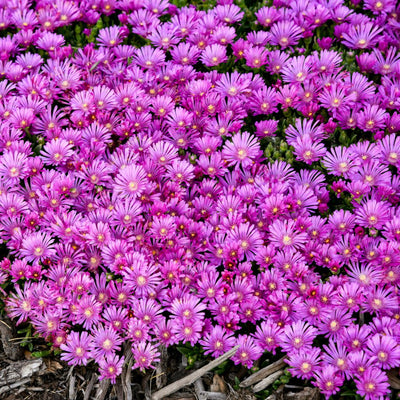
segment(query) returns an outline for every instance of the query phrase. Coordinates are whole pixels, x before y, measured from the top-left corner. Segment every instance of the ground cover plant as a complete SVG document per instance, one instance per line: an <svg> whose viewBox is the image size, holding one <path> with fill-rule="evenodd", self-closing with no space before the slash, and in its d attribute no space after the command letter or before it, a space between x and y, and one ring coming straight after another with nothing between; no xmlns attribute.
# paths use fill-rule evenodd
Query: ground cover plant
<svg viewBox="0 0 400 400"><path fill-rule="evenodd" d="M0 236L6 257L0 263L0 277L7 313L20 324L27 322L71 365L84 365L94 360L102 379L116 380L123 367L122 342L131 343L135 369L153 368L159 358L158 345L199 345L206 356L217 357L238 344L239 348L231 361L249 368L265 353L284 352L292 376L313 382L326 397L336 394L348 382L355 382L354 392L368 400L388 398L391 394L387 372L400 366L399 284L400 280L400 176L400 112L400 8L394 0L300 0L196 2L156 0L25 1L5 0L0 2Z"/></svg>

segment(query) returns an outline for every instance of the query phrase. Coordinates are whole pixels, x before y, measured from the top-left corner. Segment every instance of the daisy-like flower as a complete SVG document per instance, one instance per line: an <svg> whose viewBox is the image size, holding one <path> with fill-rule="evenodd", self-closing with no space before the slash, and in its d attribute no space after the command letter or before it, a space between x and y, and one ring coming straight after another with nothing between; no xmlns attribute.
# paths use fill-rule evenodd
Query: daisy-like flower
<svg viewBox="0 0 400 400"><path fill-rule="evenodd" d="M186 295L186 296L182 298L178 298L173 301L171 305L171 312L174 316L183 321L192 321L196 319L203 319L203 315L202 311L207 307L203 303L199 302L197 298L193 296Z"/></svg>
<svg viewBox="0 0 400 400"><path fill-rule="evenodd" d="M398 135L392 134L384 137L379 143L379 147L381 154L381 161L386 164L394 165L398 167L400 166L400 139Z"/></svg>
<svg viewBox="0 0 400 400"><path fill-rule="evenodd" d="M250 47L244 51L244 57L246 61L246 65L252 68L260 68L267 63L267 54L268 54L264 47L258 46L253 46L251 47Z"/></svg>
<svg viewBox="0 0 400 400"><path fill-rule="evenodd" d="M350 313L339 309L334 309L327 313L321 316L321 321L319 325L319 332L326 335L331 338L336 339L341 336L343 332L347 327L351 325L353 321Z"/></svg>
<svg viewBox="0 0 400 400"><path fill-rule="evenodd" d="M244 132L240 134L236 134L232 139L232 142L226 142L226 143L222 151L223 157L227 160L229 164L237 167L240 165L245 168L252 166L255 162L260 160L262 155L262 151L260 150L258 142L256 138L252 136L248 132Z"/></svg>
<svg viewBox="0 0 400 400"><path fill-rule="evenodd" d="M95 296L84 294L79 300L77 305L76 316L76 322L83 325L84 329L91 329L93 325L98 323L100 319L100 313L103 307L103 305L97 301L96 302Z"/></svg>
<svg viewBox="0 0 400 400"><path fill-rule="evenodd" d="M286 130L286 137L289 145L294 145L297 138L308 137L311 141L319 142L325 138L324 128L320 124L316 123L311 119L296 119L295 125L290 125Z"/></svg>
<svg viewBox="0 0 400 400"><path fill-rule="evenodd" d="M227 60L226 47L219 44L213 44L205 47L205 48L202 52L200 59L204 65L208 67L212 67L217 66Z"/></svg>
<svg viewBox="0 0 400 400"><path fill-rule="evenodd" d="M80 333L73 331L67 335L66 343L61 345L60 348L64 351L61 355L61 359L66 362L70 365L86 365L90 358L92 358L93 342L93 338L88 332L84 331Z"/></svg>
<svg viewBox="0 0 400 400"><path fill-rule="evenodd" d="M252 337L245 335L240 335L237 339L236 343L239 347L235 354L231 359L236 365L240 364L245 366L248 368L252 368L253 362L259 358L263 352L261 348L257 345Z"/></svg>
<svg viewBox="0 0 400 400"><path fill-rule="evenodd" d="M296 224L294 220L287 220L283 221L277 220L270 225L269 230L269 239L272 245L280 249L287 251L300 248L303 246L307 239L307 234L304 232L298 232L295 226Z"/></svg>
<svg viewBox="0 0 400 400"><path fill-rule="evenodd" d="M205 354L210 354L214 357L218 357L220 356L232 348L235 344L235 339L232 334L229 334L222 326L216 325L218 326L213 327L209 333L202 339L198 342L205 348Z"/></svg>
<svg viewBox="0 0 400 400"><path fill-rule="evenodd" d="M14 151L7 151L0 158L0 175L4 181L11 186L18 184L20 179L24 179L28 173L28 167L27 163L28 159L27 155L23 153Z"/></svg>
<svg viewBox="0 0 400 400"><path fill-rule="evenodd" d="M361 307L364 312L375 313L378 315L392 315L394 311L399 307L399 300L397 295L396 295L391 287L373 287L371 291L366 294L366 299L365 303Z"/></svg>
<svg viewBox="0 0 400 400"><path fill-rule="evenodd" d="M125 29L121 29L121 27L117 26L112 26L106 28L100 29L97 39L97 43L98 42L100 46L110 47L114 47L119 45L127 35L127 33Z"/></svg>
<svg viewBox="0 0 400 400"><path fill-rule="evenodd" d="M360 350L356 350L349 353L348 357L349 367L349 371L356 376L362 376L364 372L368 369L372 367L376 367L376 359L368 356L365 352Z"/></svg>
<svg viewBox="0 0 400 400"><path fill-rule="evenodd" d="M146 297L153 293L161 281L161 277L157 267L145 265L135 265L135 267L126 267L123 272L126 282L134 291L136 296L141 297Z"/></svg>
<svg viewBox="0 0 400 400"><path fill-rule="evenodd" d="M54 52L57 49L65 45L65 40L63 36L62 35L51 32L46 32L40 36L36 42L36 46L40 49L50 52Z"/></svg>
<svg viewBox="0 0 400 400"><path fill-rule="evenodd" d="M216 84L215 90L219 93L226 96L230 97L234 97L239 96L245 92L249 87L250 83L250 79L240 74L236 71L232 72L234 73L229 74L227 73L222 75Z"/></svg>
<svg viewBox="0 0 400 400"><path fill-rule="evenodd" d="M324 158L322 162L328 171L332 174L336 176L340 176L342 175L346 178L348 178L350 173L355 170L355 166L352 162L351 156L351 152L348 148L342 147L334 147Z"/></svg>
<svg viewBox="0 0 400 400"><path fill-rule="evenodd" d="M172 345L173 344L177 342L177 341L173 332L172 331L173 321L169 320L167 322L164 318L160 323L155 326L155 334L157 338L160 342L166 346Z"/></svg>
<svg viewBox="0 0 400 400"><path fill-rule="evenodd" d="M194 177L194 169L193 165L188 162L184 160L174 160L171 165L167 166L167 172L166 176L170 178L174 181L178 181L180 183L184 182L189 183Z"/></svg>
<svg viewBox="0 0 400 400"><path fill-rule="evenodd" d="M328 398L332 395L338 392L344 381L344 379L337 368L331 365L328 365L323 368L316 372L315 372L314 376L316 377L316 385L320 388L321 392L327 396Z"/></svg>
<svg viewBox="0 0 400 400"><path fill-rule="evenodd" d="M36 262L52 256L55 253L54 244L52 237L45 233L41 232L36 232L28 236L23 239L20 251L21 256L25 257L26 261L32 261Z"/></svg>
<svg viewBox="0 0 400 400"><path fill-rule="evenodd" d="M133 367L134 368L138 368L142 371L147 368L156 368L152 364L159 361L160 354L157 348L152 343L143 341L138 343L133 344L132 349L133 356L135 361Z"/></svg>
<svg viewBox="0 0 400 400"><path fill-rule="evenodd" d="M87 115L94 111L93 93L84 90L76 93L74 95L70 101L71 108L74 110L82 112L85 115Z"/></svg>
<svg viewBox="0 0 400 400"><path fill-rule="evenodd" d="M323 347L326 352L321 356L327 364L332 365L338 368L346 377L351 378L351 373L349 372L348 353L348 349L339 341L335 341L330 339L328 346L324 345Z"/></svg>
<svg viewBox="0 0 400 400"><path fill-rule="evenodd" d="M279 21L272 25L270 31L271 35L271 39L270 43L273 45L279 45L284 49L290 46L296 45L299 41L303 35L301 28L292 21L285 20L287 21Z"/></svg>
<svg viewBox="0 0 400 400"><path fill-rule="evenodd" d="M366 201L357 209L355 222L361 226L371 228L380 229L390 220L391 216L389 205L385 202L381 202L371 199Z"/></svg>
<svg viewBox="0 0 400 400"><path fill-rule="evenodd" d="M172 48L170 52L173 60L175 63L185 65L192 65L196 63L200 54L200 50L189 43L179 43L178 45Z"/></svg>
<svg viewBox="0 0 400 400"><path fill-rule="evenodd" d="M230 236L233 240L239 243L242 251L248 261L251 261L255 259L256 255L262 247L263 241L259 232L254 226L247 223L241 223L238 228L234 230Z"/></svg>
<svg viewBox="0 0 400 400"><path fill-rule="evenodd" d="M375 132L381 129L385 128L386 124L387 117L388 115L385 110L379 107L379 105L373 104L374 105L368 104L364 109L357 114L357 124L359 128L365 131L370 131Z"/></svg>
<svg viewBox="0 0 400 400"><path fill-rule="evenodd" d="M365 8L372 11L374 15L378 15L386 13L390 13L395 7L395 0L366 0L364 4Z"/></svg>
<svg viewBox="0 0 400 400"><path fill-rule="evenodd" d="M297 322L286 326L283 333L281 341L281 346L282 350L290 354L295 353L300 350L306 351L311 349L312 342L317 335L318 331L316 328L306 322L302 321Z"/></svg>
<svg viewBox="0 0 400 400"><path fill-rule="evenodd" d="M365 400L369 400L382 399L390 393L390 389L388 380L387 376L384 372L377 368L367 368L360 376L356 378L355 383L356 381L357 392L359 395L364 396Z"/></svg>
<svg viewBox="0 0 400 400"><path fill-rule="evenodd" d="M284 82L291 83L289 84L301 83L310 78L311 67L311 63L309 59L303 56L297 56L299 57L294 57L290 59L290 61L286 64L282 70L282 75Z"/></svg>
<svg viewBox="0 0 400 400"><path fill-rule="evenodd" d="M348 273L350 280L350 282L354 282L358 285L362 287L367 287L371 288L374 286L379 284L383 278L382 271L372 267L371 265L365 265L357 263L351 264L350 262L348 269Z"/></svg>
<svg viewBox="0 0 400 400"><path fill-rule="evenodd" d="M347 93L345 87L339 84L334 83L327 87L325 86L319 96L319 100L322 106L331 112L334 117L340 112L343 113L351 107L356 99L355 95Z"/></svg>
<svg viewBox="0 0 400 400"><path fill-rule="evenodd" d="M381 27L377 26L372 22L366 22L368 23L357 25L351 25L348 31L343 33L342 36L343 38L342 43L346 46L352 49L365 49L373 47L377 43L379 39L379 35L382 31Z"/></svg>
<svg viewBox="0 0 400 400"><path fill-rule="evenodd" d="M140 66L145 69L152 69L160 67L164 65L165 61L165 55L163 51L157 48L155 49L150 46L144 46L136 50L138 51L134 57L134 61Z"/></svg>
<svg viewBox="0 0 400 400"><path fill-rule="evenodd" d="M394 337L385 335L385 336L377 334L368 339L366 353L371 357L376 357L378 364L380 368L384 369L397 368L400 364L400 348L397 342Z"/></svg>
<svg viewBox="0 0 400 400"><path fill-rule="evenodd" d="M274 120L264 120L266 121L261 121L255 122L256 131L255 133L259 138L263 138L267 137L274 136L278 126L278 121Z"/></svg>
<svg viewBox="0 0 400 400"><path fill-rule="evenodd" d="M291 354L288 360L286 361L290 367L289 370L293 376L303 379L310 379L314 374L318 368L321 362L320 357L321 351L317 348L313 348L307 351L301 350L298 352Z"/></svg>
<svg viewBox="0 0 400 400"><path fill-rule="evenodd" d="M168 239L172 237L176 232L176 226L175 219L170 216L165 216L159 217L155 216L153 219L152 225L150 230L154 237L158 239Z"/></svg>
<svg viewBox="0 0 400 400"><path fill-rule="evenodd" d="M281 19L281 15L279 11L274 7L261 7L255 14L259 23L260 24L265 27L269 27L275 22Z"/></svg>
<svg viewBox="0 0 400 400"><path fill-rule="evenodd" d="M67 162L68 158L72 156L73 152L73 146L67 141L63 139L52 139L51 141L45 144L41 158L44 164L49 165L56 165L56 166L65 164Z"/></svg>
<svg viewBox="0 0 400 400"><path fill-rule="evenodd" d="M275 354L276 350L280 345L282 340L283 334L283 329L279 327L276 323L270 320L262 321L260 326L257 326L256 332L253 336L255 340L256 344L258 344L262 349Z"/></svg>
<svg viewBox="0 0 400 400"><path fill-rule="evenodd" d="M120 350L120 346L122 343L122 339L118 334L110 325L107 327L100 325L92 330L93 336L93 356L96 360L100 360L104 357L108 357L112 356L115 352Z"/></svg>
<svg viewBox="0 0 400 400"><path fill-rule="evenodd" d="M6 303L6 307L8 315L12 318L18 318L16 322L17 326L21 323L26 321L31 314L34 303L33 293L29 282L27 282L22 291L20 285L15 285L15 289L16 293L7 298Z"/></svg>
<svg viewBox="0 0 400 400"><path fill-rule="evenodd" d="M124 364L125 358L124 356L120 357L116 354L112 354L103 358L98 361L100 373L99 380L110 379L112 384L116 384L116 378L122 373L122 369Z"/></svg>
<svg viewBox="0 0 400 400"><path fill-rule="evenodd" d="M254 113L254 115L265 115L272 114L277 111L278 101L276 91L272 88L264 88L254 91L252 95L249 100L249 104L250 108Z"/></svg>
<svg viewBox="0 0 400 400"><path fill-rule="evenodd" d="M132 164L120 170L114 181L114 189L115 193L124 195L129 196L135 196L139 197L145 189L147 185L147 176L146 172L142 166L134 164Z"/></svg>
<svg viewBox="0 0 400 400"><path fill-rule="evenodd" d="M244 13L238 5L234 4L222 4L224 3L217 5L212 11L212 12L220 21L228 24L232 24L239 21L243 18Z"/></svg>
<svg viewBox="0 0 400 400"><path fill-rule="evenodd" d="M97 110L106 110L110 111L117 107L117 101L116 96L113 90L105 86L96 86L92 89L93 91L93 101L95 106Z"/></svg>
<svg viewBox="0 0 400 400"><path fill-rule="evenodd" d="M319 160L326 154L326 150L325 146L321 143L317 143L312 141L310 137L304 136L300 138L297 138L293 145L295 149L293 153L296 155L296 159L304 162L309 165L310 165L314 162Z"/></svg>

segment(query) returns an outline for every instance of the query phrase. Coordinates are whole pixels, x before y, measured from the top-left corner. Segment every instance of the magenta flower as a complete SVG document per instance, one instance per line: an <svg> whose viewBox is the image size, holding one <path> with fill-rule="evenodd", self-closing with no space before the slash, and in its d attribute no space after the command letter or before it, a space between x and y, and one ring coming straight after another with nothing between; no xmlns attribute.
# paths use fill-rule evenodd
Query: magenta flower
<svg viewBox="0 0 400 400"><path fill-rule="evenodd" d="M270 231L269 240L274 246L278 248L287 250L296 249L303 246L306 240L307 235L303 232L299 232L295 229L295 225L294 221L289 221L287 220L284 222L277 220L270 225Z"/></svg>
<svg viewBox="0 0 400 400"><path fill-rule="evenodd" d="M123 365L125 360L124 356L120 357L114 354L103 358L98 361L100 373L99 380L110 379L112 384L116 384L116 379L122 372Z"/></svg>
<svg viewBox="0 0 400 400"><path fill-rule="evenodd" d="M52 256L55 252L54 247L54 243L52 237L44 233L37 232L32 234L28 236L22 241L20 253L27 261L40 261L48 257Z"/></svg>
<svg viewBox="0 0 400 400"><path fill-rule="evenodd" d="M343 32L343 44L350 48L355 49L362 49L371 48L379 39L378 35L381 33L382 29L375 25L371 22L366 22L368 23L357 25L351 25L347 32Z"/></svg>
<svg viewBox="0 0 400 400"><path fill-rule="evenodd" d="M331 365L327 365L327 366L320 370L315 373L316 379L316 385L318 386L322 393L329 397L339 391L341 385L343 384L344 380L335 367Z"/></svg>
<svg viewBox="0 0 400 400"><path fill-rule="evenodd" d="M253 364L253 362L261 356L262 352L261 348L255 343L253 338L245 335L240 335L237 339L236 343L239 347L235 354L231 358L235 365L240 364L245 366L250 369Z"/></svg>
<svg viewBox="0 0 400 400"><path fill-rule="evenodd" d="M226 61L227 60L226 49L225 47L219 44L211 44L213 45L206 46L204 50L202 52L200 59L205 66L209 67L217 66L220 64Z"/></svg>
<svg viewBox="0 0 400 400"><path fill-rule="evenodd" d="M387 369L394 368L400 365L400 349L396 340L391 336L382 336L376 334L368 340L367 345L366 353L371 357L376 357L379 367L383 369Z"/></svg>
<svg viewBox="0 0 400 400"><path fill-rule="evenodd" d="M377 368L369 368L364 371L360 378L356 379L357 393L365 397L366 400L371 400L379 398L388 395L390 391L388 379L385 373Z"/></svg>
<svg viewBox="0 0 400 400"><path fill-rule="evenodd" d="M295 322L297 323L286 326L284 330L281 341L280 346L284 351L290 354L296 352L300 350L306 351L310 349L313 341L317 334L317 329L307 323L302 321Z"/></svg>
<svg viewBox="0 0 400 400"><path fill-rule="evenodd" d="M205 350L205 354L212 354L213 357L218 357L226 352L232 348L235 344L235 338L230 334L222 327L216 326L203 338L198 342L203 346Z"/></svg>
<svg viewBox="0 0 400 400"><path fill-rule="evenodd" d="M155 368L152 364L159 361L159 353L156 347L152 343L148 342L140 342L133 345L132 350L133 355L135 362L132 368L138 368L142 370L148 368Z"/></svg>
<svg viewBox="0 0 400 400"><path fill-rule="evenodd" d="M223 150L224 157L230 165L238 166L240 164L245 168L250 166L261 158L261 151L255 138L251 136L248 132L243 132L242 134L238 134L233 137L232 142L227 142Z"/></svg>
<svg viewBox="0 0 400 400"><path fill-rule="evenodd" d="M89 360L92 356L93 344L93 340L92 336L88 334L88 332L84 331L80 333L73 331L68 334L65 345L64 343L60 347L65 352L61 354L61 359L65 361L70 365L86 365Z"/></svg>
<svg viewBox="0 0 400 400"><path fill-rule="evenodd" d="M93 334L93 356L96 360L100 360L103 357L108 357L112 356L115 352L120 350L120 346L122 342L122 340L116 331L110 326L106 328L100 325L92 330Z"/></svg>
<svg viewBox="0 0 400 400"><path fill-rule="evenodd" d="M147 184L146 179L146 173L143 167L136 165L132 164L121 170L117 176L114 182L114 188L116 193L120 193L126 196L132 196L136 197L140 196L145 189Z"/></svg>
<svg viewBox="0 0 400 400"><path fill-rule="evenodd" d="M313 349L307 351L301 350L297 353L293 353L287 361L290 367L289 370L293 376L303 379L310 379L319 368L321 360L320 359L320 350L316 348L311 348Z"/></svg>

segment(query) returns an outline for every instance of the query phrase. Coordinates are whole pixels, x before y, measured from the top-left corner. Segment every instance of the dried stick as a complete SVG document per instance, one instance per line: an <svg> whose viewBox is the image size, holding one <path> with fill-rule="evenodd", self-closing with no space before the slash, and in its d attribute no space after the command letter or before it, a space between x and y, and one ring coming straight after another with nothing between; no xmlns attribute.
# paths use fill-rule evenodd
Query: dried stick
<svg viewBox="0 0 400 400"><path fill-rule="evenodd" d="M90 395L95 384L98 378L97 374L93 373L89 382L85 390L84 395L84 400L88 400L90 399Z"/></svg>
<svg viewBox="0 0 400 400"><path fill-rule="evenodd" d="M222 363L234 355L239 347L240 346L236 346L221 356L199 369L195 371L189 375L163 388L152 395L152 400L160 400L184 387L193 383L207 372L215 368Z"/></svg>
<svg viewBox="0 0 400 400"><path fill-rule="evenodd" d="M74 400L76 397L75 387L76 377L73 375L72 374L69 380L69 386L68 390L69 396L69 400Z"/></svg>
<svg viewBox="0 0 400 400"><path fill-rule="evenodd" d="M266 378L261 381L253 387L253 392L257 393L258 392L265 389L266 388L273 383L282 375L284 371L282 370L280 370L270 375Z"/></svg>
<svg viewBox="0 0 400 400"><path fill-rule="evenodd" d="M247 378L242 382L241 382L239 386L243 388L246 387L250 386L260 381L265 378L284 367L285 365L284 358L281 358L273 363L258 371Z"/></svg>
<svg viewBox="0 0 400 400"><path fill-rule="evenodd" d="M106 379L101 381L95 395L94 399L97 400L104 400L106 396L108 389L110 385L110 380L108 379Z"/></svg>

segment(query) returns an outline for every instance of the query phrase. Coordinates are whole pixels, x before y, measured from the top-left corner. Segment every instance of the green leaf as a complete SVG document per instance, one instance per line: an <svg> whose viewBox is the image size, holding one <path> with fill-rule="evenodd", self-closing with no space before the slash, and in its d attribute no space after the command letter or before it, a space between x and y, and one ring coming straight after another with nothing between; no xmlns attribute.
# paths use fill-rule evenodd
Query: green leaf
<svg viewBox="0 0 400 400"><path fill-rule="evenodd" d="M51 350L42 350L44 351L40 351L32 352L31 355L36 358L40 358L49 356L52 352Z"/></svg>
<svg viewBox="0 0 400 400"><path fill-rule="evenodd" d="M193 352L193 350L186 347L181 346L177 346L177 349L181 354L186 356L186 357L192 354Z"/></svg>

